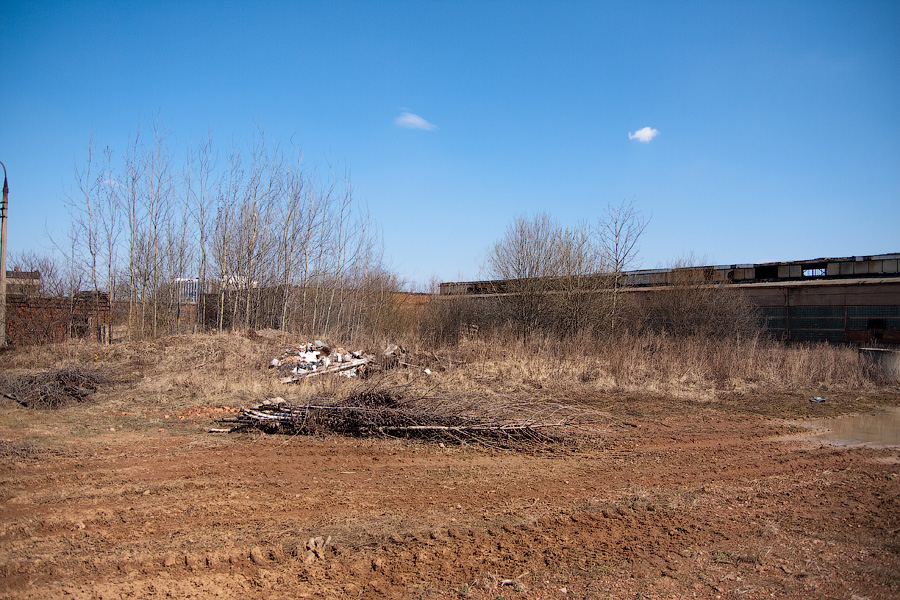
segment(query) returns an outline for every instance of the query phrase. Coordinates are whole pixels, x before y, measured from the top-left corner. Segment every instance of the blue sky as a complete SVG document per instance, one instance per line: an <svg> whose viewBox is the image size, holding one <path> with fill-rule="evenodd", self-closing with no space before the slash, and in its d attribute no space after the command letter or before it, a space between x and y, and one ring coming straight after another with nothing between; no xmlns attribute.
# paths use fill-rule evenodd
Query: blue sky
<svg viewBox="0 0 900 600"><path fill-rule="evenodd" d="M664 266L688 254L719 264L900 252L900 2L884 2L522 2L152 2L4 2L0 3L0 124L0 159L8 169L10 185L9 252L47 248L66 231L64 197L74 184L73 163L83 160L89 138L120 153L139 126L159 118L181 149L211 133L217 147L246 146L261 127L269 140L299 143L310 162L343 164L351 173L356 200L364 202L383 231L386 251L394 270L410 281L477 279L484 254L516 215L546 211L567 225L600 217L607 204L632 199L651 219L640 245L640 267ZM631 136L647 126L659 132L647 142Z"/></svg>

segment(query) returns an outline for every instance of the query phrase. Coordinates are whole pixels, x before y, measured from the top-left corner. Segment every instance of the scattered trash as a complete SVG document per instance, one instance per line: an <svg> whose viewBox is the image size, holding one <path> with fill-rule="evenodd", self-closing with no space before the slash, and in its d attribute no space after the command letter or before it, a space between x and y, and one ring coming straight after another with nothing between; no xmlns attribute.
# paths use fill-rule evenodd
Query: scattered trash
<svg viewBox="0 0 900 600"><path fill-rule="evenodd" d="M810 402L818 403L822 403L826 402L826 397L824 396L817 396L810 398Z"/></svg>
<svg viewBox="0 0 900 600"><path fill-rule="evenodd" d="M407 352L405 348L396 344L389 344L376 358L376 354L367 354L360 351L348 352L340 347L332 348L319 339L292 347L285 350L280 357L272 359L270 367L289 374L281 378L281 383L293 383L310 376L326 373L335 373L341 376L350 378L364 375L371 370L389 370L400 366L422 368L404 361ZM430 369L423 369L426 376L431 374Z"/></svg>
<svg viewBox="0 0 900 600"><path fill-rule="evenodd" d="M361 374L364 367L373 360L375 356L363 354L361 351L349 352L340 347L333 349L320 340L291 347L284 351L281 356L272 360L269 368L274 368L290 374L280 379L281 383L291 383L299 381L306 377L326 373L336 373L345 377L355 377Z"/></svg>
<svg viewBox="0 0 900 600"><path fill-rule="evenodd" d="M389 344L381 354L381 367L386 370L395 368L400 365L411 366L402 360L403 355L407 354L407 350L401 346L394 344Z"/></svg>

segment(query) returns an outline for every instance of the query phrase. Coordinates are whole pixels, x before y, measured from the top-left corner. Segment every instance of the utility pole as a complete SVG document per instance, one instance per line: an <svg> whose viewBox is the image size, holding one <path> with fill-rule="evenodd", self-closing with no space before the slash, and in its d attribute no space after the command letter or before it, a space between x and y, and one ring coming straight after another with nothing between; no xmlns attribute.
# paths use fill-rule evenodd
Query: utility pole
<svg viewBox="0 0 900 600"><path fill-rule="evenodd" d="M7 297L6 272L7 231L8 209L8 186L5 165L0 161L0 166L2 166L4 171L4 178L2 192L2 205L0 205L0 347L4 347L7 345L6 324L6 301Z"/></svg>

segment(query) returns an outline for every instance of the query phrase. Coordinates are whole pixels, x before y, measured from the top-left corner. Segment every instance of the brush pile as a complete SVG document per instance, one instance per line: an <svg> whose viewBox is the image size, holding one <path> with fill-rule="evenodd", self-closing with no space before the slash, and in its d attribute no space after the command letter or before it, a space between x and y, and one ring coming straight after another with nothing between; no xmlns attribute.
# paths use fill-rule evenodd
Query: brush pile
<svg viewBox="0 0 900 600"><path fill-rule="evenodd" d="M0 389L5 397L9 398L30 409L57 409L88 401L97 390L99 385L108 379L100 370L72 366L23 375L4 375L0 383Z"/></svg>
<svg viewBox="0 0 900 600"><path fill-rule="evenodd" d="M464 442L497 447L531 447L536 445L570 440L575 426L590 423L589 415L585 411L553 402L506 402L494 400L419 398L408 400L384 391L369 391L356 393L340 401L316 400L307 404L294 404L279 398L271 399L251 408L242 408L236 416L220 419L216 423L231 425L229 429L214 429L213 432L230 432L257 429L267 433L298 435L336 434L357 437L379 436L413 438L460 443Z"/></svg>

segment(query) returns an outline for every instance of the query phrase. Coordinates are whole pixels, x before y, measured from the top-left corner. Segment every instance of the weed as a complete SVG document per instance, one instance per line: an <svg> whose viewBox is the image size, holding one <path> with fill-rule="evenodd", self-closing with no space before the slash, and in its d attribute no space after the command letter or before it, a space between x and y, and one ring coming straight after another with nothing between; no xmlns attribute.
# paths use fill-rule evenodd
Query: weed
<svg viewBox="0 0 900 600"><path fill-rule="evenodd" d="M729 564L733 564L738 565L740 558L731 553L726 551L712 550L710 554L714 562L721 563Z"/></svg>
<svg viewBox="0 0 900 600"><path fill-rule="evenodd" d="M717 550L713 550L709 554L716 563L734 564L737 568L741 563L748 564L763 564L764 555L768 552L745 552L741 553Z"/></svg>

